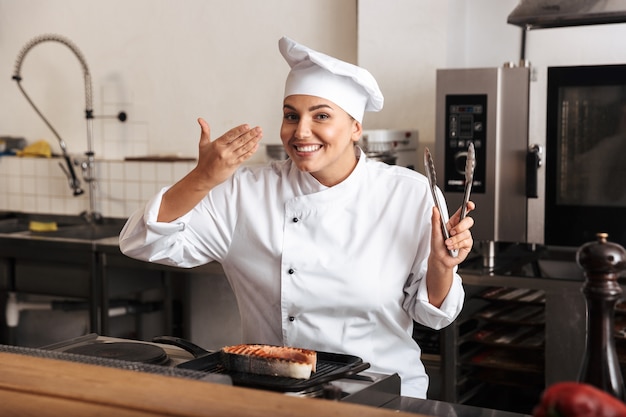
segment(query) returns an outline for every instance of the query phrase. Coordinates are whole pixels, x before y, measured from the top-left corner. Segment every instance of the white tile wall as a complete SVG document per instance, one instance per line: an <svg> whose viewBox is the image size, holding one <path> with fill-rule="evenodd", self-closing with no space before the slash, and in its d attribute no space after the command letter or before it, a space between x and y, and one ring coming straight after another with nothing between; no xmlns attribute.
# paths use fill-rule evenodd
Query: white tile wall
<svg viewBox="0 0 626 417"><path fill-rule="evenodd" d="M73 215L81 213L89 208L89 198L87 192L80 196L74 197L63 172L59 166L61 158L42 158L3 156L0 159L0 210ZM161 188L173 184L195 166L195 162L184 161L180 162L134 162L118 160L96 160L96 210L106 217L124 218L140 207ZM87 190L87 185L78 171L83 188Z"/></svg>

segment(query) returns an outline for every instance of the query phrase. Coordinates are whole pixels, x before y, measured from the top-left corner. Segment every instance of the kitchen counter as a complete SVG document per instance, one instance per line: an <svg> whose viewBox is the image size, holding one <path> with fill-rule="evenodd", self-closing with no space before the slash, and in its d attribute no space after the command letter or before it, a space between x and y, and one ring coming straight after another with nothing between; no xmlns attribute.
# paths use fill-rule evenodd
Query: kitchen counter
<svg viewBox="0 0 626 417"><path fill-rule="evenodd" d="M4 371L0 375L0 400L7 415L70 416L109 415L138 417L149 416L271 416L275 417L288 416L316 417L333 415L366 417L371 416L384 417L417 415L428 416L489 417L522 417L518 414L398 396L383 408L378 408L328 400L295 397L267 391L237 387L209 382L146 373L12 353L0 352L0 365Z"/></svg>
<svg viewBox="0 0 626 417"><path fill-rule="evenodd" d="M0 353L0 361L3 371L0 375L0 399L4 413L8 415L73 416L108 415L141 417L154 416L269 416L278 417L295 415L317 417L327 415L358 416L402 416L402 413L351 404L305 398L297 398L265 391L248 389L200 381L149 374L99 366L5 353Z"/></svg>
<svg viewBox="0 0 626 417"><path fill-rule="evenodd" d="M479 277L488 283L505 277L530 287L552 288L562 285L570 286L574 285L579 286L584 280L583 270L576 264L576 257L577 247L554 247L536 244L508 242L476 242L473 251L460 266L459 271L462 276Z"/></svg>
<svg viewBox="0 0 626 417"><path fill-rule="evenodd" d="M427 400L408 397L399 397L387 404L383 408L398 410L404 412L427 415L427 416L456 417L521 417L526 415L515 413L504 411L491 409L431 400Z"/></svg>

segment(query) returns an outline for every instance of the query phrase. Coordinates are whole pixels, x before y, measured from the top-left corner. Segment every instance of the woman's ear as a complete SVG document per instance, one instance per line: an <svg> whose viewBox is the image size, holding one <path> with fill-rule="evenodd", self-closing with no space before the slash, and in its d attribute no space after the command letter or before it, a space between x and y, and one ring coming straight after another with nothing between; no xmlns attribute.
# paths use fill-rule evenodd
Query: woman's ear
<svg viewBox="0 0 626 417"><path fill-rule="evenodd" d="M351 138L353 142L358 142L361 137L363 132L361 123L355 120L353 120L353 129L352 138Z"/></svg>

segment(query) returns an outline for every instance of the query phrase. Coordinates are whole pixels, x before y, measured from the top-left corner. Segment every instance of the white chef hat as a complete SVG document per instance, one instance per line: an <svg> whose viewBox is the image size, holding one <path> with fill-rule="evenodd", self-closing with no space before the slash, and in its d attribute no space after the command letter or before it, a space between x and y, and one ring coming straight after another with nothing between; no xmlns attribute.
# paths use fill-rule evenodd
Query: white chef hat
<svg viewBox="0 0 626 417"><path fill-rule="evenodd" d="M298 43L287 37L279 39L279 50L291 68L285 84L284 97L297 94L317 96L331 101L339 106L356 120L362 123L364 111L378 111L382 109L384 100L383 96L374 77L367 70L316 51Z"/></svg>

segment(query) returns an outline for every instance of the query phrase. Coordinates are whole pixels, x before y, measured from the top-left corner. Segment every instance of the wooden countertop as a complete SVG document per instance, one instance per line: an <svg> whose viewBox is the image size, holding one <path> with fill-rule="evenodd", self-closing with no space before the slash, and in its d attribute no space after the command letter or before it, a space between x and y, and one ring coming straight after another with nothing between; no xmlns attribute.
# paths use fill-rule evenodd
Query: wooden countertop
<svg viewBox="0 0 626 417"><path fill-rule="evenodd" d="M10 353L0 353L0 401L4 415L37 416L107 416L112 415L121 417L168 416L229 416L262 417L300 416L304 417L335 416L357 417L413 416L417 415L377 408L318 399L299 398L271 392L230 386L92 365Z"/></svg>

